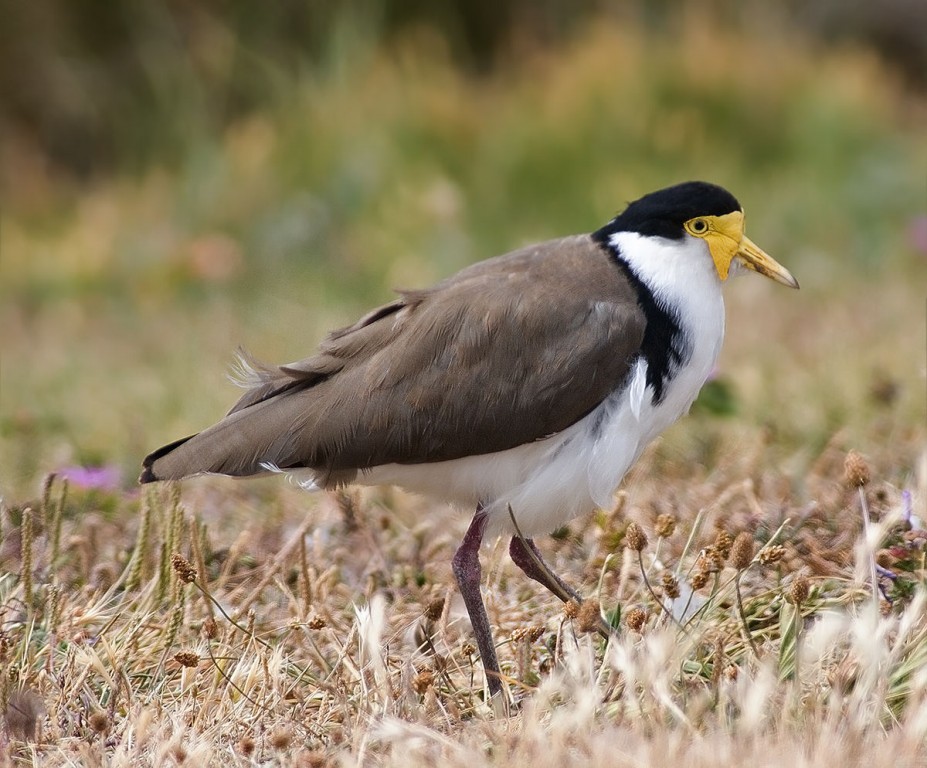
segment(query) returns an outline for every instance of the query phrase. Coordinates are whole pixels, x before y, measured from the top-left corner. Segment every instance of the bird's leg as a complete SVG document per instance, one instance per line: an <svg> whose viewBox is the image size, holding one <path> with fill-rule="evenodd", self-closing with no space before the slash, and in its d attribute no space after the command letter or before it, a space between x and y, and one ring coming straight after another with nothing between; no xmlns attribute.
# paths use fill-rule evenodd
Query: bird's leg
<svg viewBox="0 0 927 768"><path fill-rule="evenodd" d="M510 542L509 553L514 563L529 577L542 585L564 602L572 600L579 604L583 603L583 598L554 573L544 560L532 539L514 535ZM600 616L595 630L604 638L608 639L611 634L611 627Z"/></svg>
<svg viewBox="0 0 927 768"><path fill-rule="evenodd" d="M582 599L579 594L558 577L547 564L532 539L515 536L510 541L509 553L514 563L529 577L542 585L564 602L571 600L581 603Z"/></svg>
<svg viewBox="0 0 927 768"><path fill-rule="evenodd" d="M465 535L452 560L452 568L468 612L487 681L489 692L493 697L502 691L502 683L501 674L488 617L481 595L481 567L479 559L479 552L486 524L486 519L481 506L478 506L473 519Z"/></svg>

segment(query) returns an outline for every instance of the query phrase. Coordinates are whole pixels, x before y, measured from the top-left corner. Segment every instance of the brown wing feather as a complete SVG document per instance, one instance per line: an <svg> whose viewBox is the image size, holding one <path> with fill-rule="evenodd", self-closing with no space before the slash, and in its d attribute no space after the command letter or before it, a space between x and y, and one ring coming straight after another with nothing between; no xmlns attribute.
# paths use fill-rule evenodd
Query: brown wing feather
<svg viewBox="0 0 927 768"><path fill-rule="evenodd" d="M358 469L386 463L426 463L500 451L559 432L587 414L623 382L642 341L645 320L633 290L607 254L585 235L538 245L474 265L427 290L402 294L402 298L371 312L355 324L329 334L315 356L265 373L260 385L244 395L224 420L165 454L156 453L145 462L152 480L208 471L239 475L259 472L263 461L285 468L311 467L342 480Z"/></svg>

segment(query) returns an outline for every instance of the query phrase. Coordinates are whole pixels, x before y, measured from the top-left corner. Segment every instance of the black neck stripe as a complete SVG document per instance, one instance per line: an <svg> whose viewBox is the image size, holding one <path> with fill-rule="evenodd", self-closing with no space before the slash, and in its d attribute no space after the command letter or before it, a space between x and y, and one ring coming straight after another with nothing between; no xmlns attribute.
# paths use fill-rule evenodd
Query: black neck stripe
<svg viewBox="0 0 927 768"><path fill-rule="evenodd" d="M653 403L658 404L664 399L666 382L672 377L677 369L687 361L691 353L677 312L660 301L623 258L618 247L609 240L609 233L603 229L593 235L593 239L606 250L634 288L646 319L646 325L640 351L647 364L646 382L653 390Z"/></svg>

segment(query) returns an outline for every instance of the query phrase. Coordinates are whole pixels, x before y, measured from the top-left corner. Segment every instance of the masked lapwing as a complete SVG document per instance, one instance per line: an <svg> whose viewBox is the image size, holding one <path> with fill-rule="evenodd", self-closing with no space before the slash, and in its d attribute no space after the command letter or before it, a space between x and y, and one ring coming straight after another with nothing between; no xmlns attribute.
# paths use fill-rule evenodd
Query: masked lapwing
<svg viewBox="0 0 927 768"><path fill-rule="evenodd" d="M748 269L797 289L794 277L744 235L744 210L725 189L705 182L688 182L645 195L596 232L545 242L477 263L427 289L400 293L400 297L327 336L312 356L280 367L249 366L245 394L216 425L157 450L144 459L140 482L174 480L205 473L245 477L283 470L310 488L390 484L475 507L475 515L452 560L453 570L469 614L491 695L503 690L500 669L481 592L480 545L489 536L509 534L512 560L528 575L565 600L576 595L544 565L530 536L552 531L575 517L609 505L624 475L652 439L687 412L716 363L724 334L723 284L731 275Z"/></svg>

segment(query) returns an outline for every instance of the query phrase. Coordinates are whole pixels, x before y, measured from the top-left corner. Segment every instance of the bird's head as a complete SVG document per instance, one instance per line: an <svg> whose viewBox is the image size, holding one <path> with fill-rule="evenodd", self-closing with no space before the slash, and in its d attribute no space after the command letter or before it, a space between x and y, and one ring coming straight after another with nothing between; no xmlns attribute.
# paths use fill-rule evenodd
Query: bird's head
<svg viewBox="0 0 927 768"><path fill-rule="evenodd" d="M658 236L676 240L687 237L703 240L707 245L719 277L723 281L734 271L745 268L766 276L789 287L798 288L798 283L791 273L749 239L744 232L744 212L736 198L723 188L706 182L692 181L655 191L630 204L609 226L610 231L633 231L645 236Z"/></svg>

